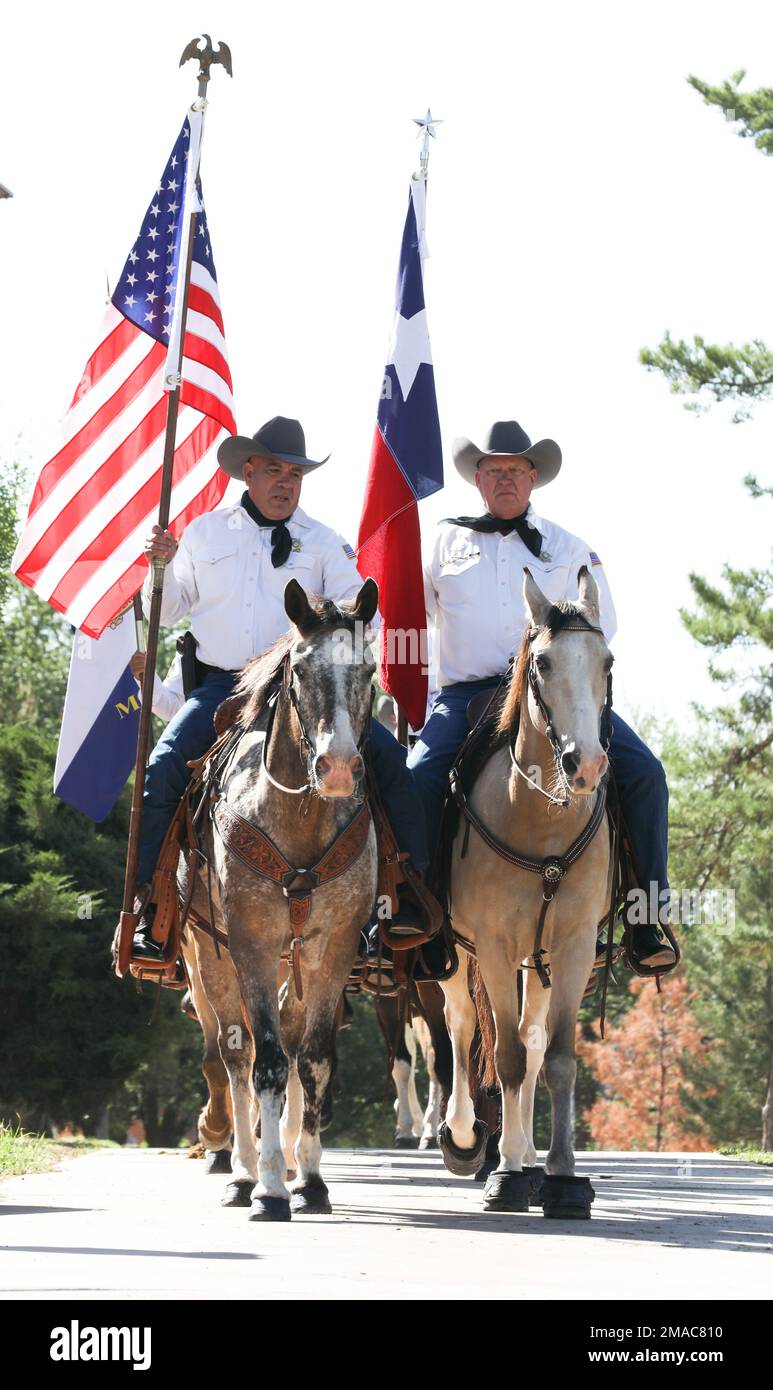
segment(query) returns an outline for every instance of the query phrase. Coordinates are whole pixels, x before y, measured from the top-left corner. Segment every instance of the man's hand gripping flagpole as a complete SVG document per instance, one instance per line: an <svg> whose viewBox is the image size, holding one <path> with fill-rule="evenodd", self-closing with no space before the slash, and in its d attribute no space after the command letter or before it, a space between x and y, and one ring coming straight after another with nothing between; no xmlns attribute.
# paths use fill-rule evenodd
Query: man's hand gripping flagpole
<svg viewBox="0 0 773 1390"><path fill-rule="evenodd" d="M207 104L206 92L212 64L219 63L232 75L231 55L228 46L222 43L214 51L209 35L204 35L204 49L200 48L198 39L191 40L182 54L180 66L194 57L199 64L197 98L189 111L191 133L183 213L183 235L179 263L184 269L175 291L174 310L164 377L165 388L168 392L167 418L157 526L158 540L166 536L169 518L182 371L182 363L194 242L199 206L196 184L199 168L204 115ZM166 556L155 552L152 556L153 584L146 640L146 659L142 682L142 700L136 757L122 907L115 945L115 971L120 978L127 972L131 958L132 939L139 919L134 909L142 816L142 801L151 730L153 689L155 677ZM170 544L170 559L175 551Z"/></svg>

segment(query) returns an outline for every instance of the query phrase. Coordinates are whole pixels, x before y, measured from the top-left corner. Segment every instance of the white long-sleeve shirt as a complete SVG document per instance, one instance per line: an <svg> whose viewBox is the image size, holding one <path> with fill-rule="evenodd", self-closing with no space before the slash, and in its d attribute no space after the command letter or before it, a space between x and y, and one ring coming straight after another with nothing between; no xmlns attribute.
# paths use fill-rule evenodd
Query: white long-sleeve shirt
<svg viewBox="0 0 773 1390"><path fill-rule="evenodd" d="M528 565L538 586L550 601L577 599L579 567L586 564L600 588L600 621L608 641L616 631L616 615L607 579L599 558L584 541L534 513L530 505L526 517L544 537L540 558L535 558L517 534L484 533L441 521L425 553L424 572L425 596L432 656L431 687L436 688L462 681L478 680L503 673L521 641L527 620L523 591L523 568Z"/></svg>
<svg viewBox="0 0 773 1390"><path fill-rule="evenodd" d="M157 671L154 676L153 699L152 705L153 713L167 724L185 703L181 656L177 654L164 680L160 678ZM139 692L138 699L141 704L141 681L137 680Z"/></svg>
<svg viewBox="0 0 773 1390"><path fill-rule="evenodd" d="M293 546L286 563L275 569L271 562L271 528L258 527L240 504L198 516L183 532L176 555L166 569L160 623L172 627L190 613L190 626L198 643L197 658L206 664L236 671L270 646L289 626L284 607L284 590L289 581L295 578L309 595L318 595L341 601L355 596L361 585L353 551L342 536L297 508L287 523ZM152 588L152 573L150 569L143 588L143 608L148 615Z"/></svg>

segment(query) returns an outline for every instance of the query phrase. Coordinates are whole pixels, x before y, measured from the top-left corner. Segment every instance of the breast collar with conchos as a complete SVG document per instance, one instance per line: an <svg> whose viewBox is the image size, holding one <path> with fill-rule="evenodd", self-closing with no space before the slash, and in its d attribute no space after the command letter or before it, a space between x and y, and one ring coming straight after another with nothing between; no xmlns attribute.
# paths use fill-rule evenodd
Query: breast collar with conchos
<svg viewBox="0 0 773 1390"><path fill-rule="evenodd" d="M292 937L289 953L296 993L299 1000L304 998L299 956L304 943L303 929L312 911L314 891L338 878L354 864L364 850L372 823L369 805L364 800L364 776L356 782L353 798L361 803L321 857L311 868L292 865L268 834L233 810L223 798L220 784L232 754L238 744L238 737L232 748L226 748L210 790L210 820L226 849L256 875L280 885L288 902L289 920ZM272 713L263 743L262 766L272 786L283 792L318 794L313 778L314 749L300 712L288 653L282 668L282 682L271 697ZM301 747L307 756L308 782L302 788L286 788L269 773L266 758L278 700L284 695L296 711L301 733ZM357 748L362 753L370 731L372 696L371 707Z"/></svg>
<svg viewBox="0 0 773 1390"><path fill-rule="evenodd" d="M514 866L540 875L542 879L542 902L536 929L534 945L530 960L544 988L551 988L550 965L543 960L550 950L542 945L547 914L566 874L591 843L604 819L606 807L606 783L601 781L590 818L582 831L561 855L551 855L542 860L535 859L514 850L496 835L470 806L456 767L451 770L451 791L466 822L460 856L465 857L468 848L470 828L499 856ZM546 792L521 769L515 757L514 744L517 730L509 737L509 752L515 768L526 781L556 805L569 805L569 788L560 762L561 750L555 733L551 714L539 691L533 651L529 655L528 679L541 713L546 722L546 730L567 796L564 802ZM600 629L577 614L560 627L553 637L567 631L603 634ZM610 670L607 680L607 691L604 712L604 750L608 749L611 737L612 679ZM470 954L475 955L475 945L455 930L453 935ZM531 644L542 629L536 627L529 630L528 639Z"/></svg>

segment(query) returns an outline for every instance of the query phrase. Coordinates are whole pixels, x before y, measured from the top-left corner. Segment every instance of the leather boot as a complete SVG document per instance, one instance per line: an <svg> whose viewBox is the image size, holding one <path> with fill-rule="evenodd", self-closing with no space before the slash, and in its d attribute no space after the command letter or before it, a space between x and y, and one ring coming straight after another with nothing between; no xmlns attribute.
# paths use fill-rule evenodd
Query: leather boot
<svg viewBox="0 0 773 1390"><path fill-rule="evenodd" d="M165 949L164 945L155 941L151 935L156 905L148 905L151 886L148 882L138 887L135 901L134 910L141 913L140 920L134 934L132 948L132 959L142 959L157 964L163 963Z"/></svg>

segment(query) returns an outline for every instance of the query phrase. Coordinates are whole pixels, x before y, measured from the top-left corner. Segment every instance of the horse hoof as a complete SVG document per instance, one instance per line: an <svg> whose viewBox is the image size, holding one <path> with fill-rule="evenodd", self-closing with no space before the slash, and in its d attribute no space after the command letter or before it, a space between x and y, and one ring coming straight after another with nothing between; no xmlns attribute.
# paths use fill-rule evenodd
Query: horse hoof
<svg viewBox="0 0 773 1390"><path fill-rule="evenodd" d="M207 1174L222 1174L231 1172L231 1154L230 1150L224 1149L208 1150L204 1162L204 1172Z"/></svg>
<svg viewBox="0 0 773 1390"><path fill-rule="evenodd" d="M223 1207L250 1207L252 1192L255 1186L254 1182L250 1180L238 1180L228 1184L221 1202Z"/></svg>
<svg viewBox="0 0 773 1390"><path fill-rule="evenodd" d="M329 1198L328 1190L325 1184L321 1183L308 1183L294 1189L291 1193L290 1205L292 1213L300 1215L305 1214L315 1215L332 1213L332 1208Z"/></svg>
<svg viewBox="0 0 773 1390"><path fill-rule="evenodd" d="M530 1180L524 1172L496 1171L489 1175L486 1182L483 1206L485 1211L529 1212Z"/></svg>
<svg viewBox="0 0 773 1390"><path fill-rule="evenodd" d="M476 1142L471 1148L465 1149L460 1148L454 1143L448 1123L443 1121L438 1130L438 1141L445 1166L455 1176L474 1176L483 1165L488 1135L488 1126L477 1118L474 1123Z"/></svg>
<svg viewBox="0 0 773 1390"><path fill-rule="evenodd" d="M573 1219L584 1220L591 1218L591 1205L595 1197L595 1192L588 1178L546 1174L542 1181L540 1199L545 1217L555 1219Z"/></svg>
<svg viewBox="0 0 773 1390"><path fill-rule="evenodd" d="M283 1198L268 1196L259 1196L252 1199L249 1221L264 1221L278 1222L291 1220L291 1208L290 1201Z"/></svg>
<svg viewBox="0 0 773 1390"><path fill-rule="evenodd" d="M422 1151L437 1150L439 1147L438 1140L436 1136L431 1135L422 1137L419 1142L419 1150Z"/></svg>
<svg viewBox="0 0 773 1390"><path fill-rule="evenodd" d="M529 1179L529 1200L531 1206L540 1206L542 1185L545 1177L545 1169L541 1166L534 1166L524 1165L522 1171Z"/></svg>
<svg viewBox="0 0 773 1390"><path fill-rule="evenodd" d="M412 1135L402 1136L396 1135L394 1141L394 1149L416 1150L419 1146L419 1139Z"/></svg>

